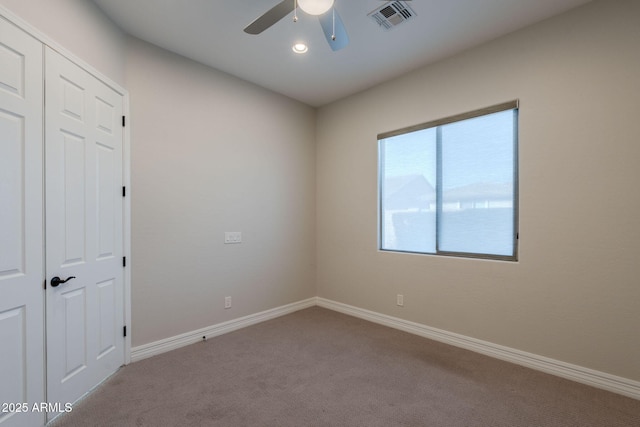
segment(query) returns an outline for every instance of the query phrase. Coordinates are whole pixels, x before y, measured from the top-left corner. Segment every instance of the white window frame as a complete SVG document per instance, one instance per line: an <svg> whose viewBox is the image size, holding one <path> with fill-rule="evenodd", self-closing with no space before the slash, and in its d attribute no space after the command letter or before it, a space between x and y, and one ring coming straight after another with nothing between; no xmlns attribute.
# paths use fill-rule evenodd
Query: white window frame
<svg viewBox="0 0 640 427"><path fill-rule="evenodd" d="M388 132L382 133L377 135L378 145L378 249L383 252L406 253L414 253L428 255L486 259L506 261L518 261L519 221L519 197L518 170L519 162L518 145L519 100L511 101L472 111ZM514 123L513 172L513 255L505 255L444 251L439 249L438 242L440 231L439 219L442 214L442 190L440 185L442 169L440 147L438 147L437 161L438 177L436 185L437 200L436 221L436 252L420 252L405 250L383 248L383 182L382 165L383 167L382 140L389 138L465 120L505 111L514 109L515 119Z"/></svg>

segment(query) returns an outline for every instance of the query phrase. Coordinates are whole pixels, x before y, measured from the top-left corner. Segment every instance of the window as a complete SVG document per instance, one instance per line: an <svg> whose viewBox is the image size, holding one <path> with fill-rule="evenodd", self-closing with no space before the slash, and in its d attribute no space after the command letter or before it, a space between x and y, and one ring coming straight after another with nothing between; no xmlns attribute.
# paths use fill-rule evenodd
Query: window
<svg viewBox="0 0 640 427"><path fill-rule="evenodd" d="M379 173L380 229L379 244L381 250L509 260L517 260L517 154L518 102L514 101L484 109L384 134L378 136L379 152Z"/></svg>

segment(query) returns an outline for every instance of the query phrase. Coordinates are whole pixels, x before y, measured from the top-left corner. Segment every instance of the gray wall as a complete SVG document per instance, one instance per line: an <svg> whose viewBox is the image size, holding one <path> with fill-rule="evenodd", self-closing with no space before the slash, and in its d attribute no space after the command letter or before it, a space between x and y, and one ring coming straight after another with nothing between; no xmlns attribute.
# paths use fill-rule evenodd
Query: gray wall
<svg viewBox="0 0 640 427"><path fill-rule="evenodd" d="M126 85L130 92L132 119L132 299L133 347L315 296L315 112L312 108L135 39L128 39ZM224 231L242 231L243 244L223 245ZM224 310L224 296L232 296L233 308Z"/></svg>
<svg viewBox="0 0 640 427"><path fill-rule="evenodd" d="M640 215L640 123L638 119L640 62L640 1L598 1L542 23L507 36L320 109L317 124L317 206L318 296L632 379L640 381L640 341L637 334L640 323L640 228L637 221ZM377 134L518 98L520 103L520 261L515 263L378 252L377 247ZM395 294L404 294L404 308L395 306Z"/></svg>

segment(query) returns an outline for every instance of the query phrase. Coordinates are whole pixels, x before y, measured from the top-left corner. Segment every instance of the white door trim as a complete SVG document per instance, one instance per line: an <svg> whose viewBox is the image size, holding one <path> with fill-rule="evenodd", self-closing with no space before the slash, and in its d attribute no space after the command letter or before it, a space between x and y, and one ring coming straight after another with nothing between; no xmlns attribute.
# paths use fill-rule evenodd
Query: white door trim
<svg viewBox="0 0 640 427"><path fill-rule="evenodd" d="M125 322L127 326L127 334L125 342L125 364L131 363L131 267L132 263L131 252L131 208L130 157L130 126L131 122L128 91L123 87L75 55L45 34L9 10L4 6L0 5L0 15L13 24L71 61L123 96L123 110L126 117L126 125L123 130L123 184L127 190L123 205L123 225L124 229L123 244L123 252L127 260L127 266L124 272L124 300ZM42 277L43 282L46 277Z"/></svg>

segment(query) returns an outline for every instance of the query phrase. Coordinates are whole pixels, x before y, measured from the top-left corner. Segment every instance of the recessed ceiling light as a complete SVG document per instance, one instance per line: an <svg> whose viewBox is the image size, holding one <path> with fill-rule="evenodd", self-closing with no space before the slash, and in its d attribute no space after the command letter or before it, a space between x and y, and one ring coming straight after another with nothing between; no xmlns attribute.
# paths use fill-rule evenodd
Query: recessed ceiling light
<svg viewBox="0 0 640 427"><path fill-rule="evenodd" d="M296 53L300 54L305 53L308 51L308 47L306 44L302 43L297 43L292 46L292 50Z"/></svg>

